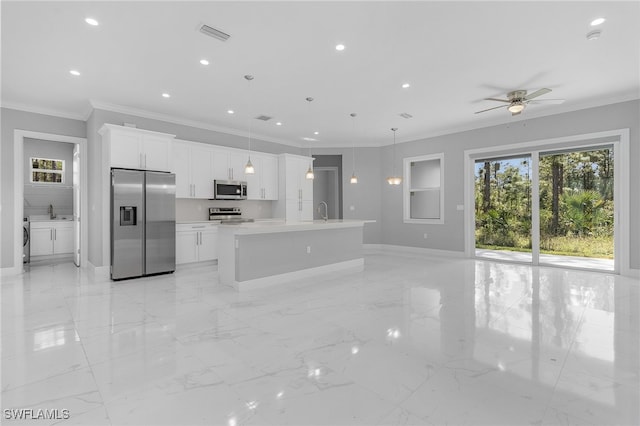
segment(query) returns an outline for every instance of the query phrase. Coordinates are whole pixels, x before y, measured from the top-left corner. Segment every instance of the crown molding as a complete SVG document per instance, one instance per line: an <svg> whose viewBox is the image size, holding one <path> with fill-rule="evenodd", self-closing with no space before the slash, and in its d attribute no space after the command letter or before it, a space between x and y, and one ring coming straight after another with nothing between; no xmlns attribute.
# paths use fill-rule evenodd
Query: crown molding
<svg viewBox="0 0 640 426"><path fill-rule="evenodd" d="M114 112L176 124L229 134L242 137L249 137L249 133L244 131L232 128L214 125L200 121L188 119L131 107L103 102L95 100L90 100L92 109L104 110ZM300 148L302 148L303 144L297 144L288 140L280 139L258 134L252 132L250 136L254 139Z"/></svg>
<svg viewBox="0 0 640 426"><path fill-rule="evenodd" d="M3 108L12 109L32 113L45 115L68 119L83 121L86 121L85 114L78 113L74 112L64 111L38 106L16 103L12 102L2 101L0 106Z"/></svg>

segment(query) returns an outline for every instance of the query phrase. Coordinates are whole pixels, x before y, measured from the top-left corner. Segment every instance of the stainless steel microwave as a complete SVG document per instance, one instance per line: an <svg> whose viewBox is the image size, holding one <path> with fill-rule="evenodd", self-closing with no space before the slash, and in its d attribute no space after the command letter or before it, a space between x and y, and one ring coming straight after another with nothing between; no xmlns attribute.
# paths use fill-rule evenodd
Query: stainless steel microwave
<svg viewBox="0 0 640 426"><path fill-rule="evenodd" d="M219 200L241 200L247 198L247 184L245 181L225 180L214 180L214 199Z"/></svg>

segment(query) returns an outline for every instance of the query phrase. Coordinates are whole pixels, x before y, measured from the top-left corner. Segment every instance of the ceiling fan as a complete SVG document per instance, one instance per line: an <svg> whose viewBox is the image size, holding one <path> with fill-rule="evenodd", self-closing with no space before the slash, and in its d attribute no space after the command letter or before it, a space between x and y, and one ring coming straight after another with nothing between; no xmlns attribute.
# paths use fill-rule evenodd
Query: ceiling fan
<svg viewBox="0 0 640 426"><path fill-rule="evenodd" d="M542 88L530 94L527 94L527 90L515 90L506 94L508 99L490 98L484 98L488 100L503 102L507 104L475 112L476 114L500 108L506 107L508 111L512 113L513 116L520 114L524 110L526 105L530 103L535 104L543 103L558 104L563 103L565 99L539 99L533 100L533 99L550 92L552 90L547 88Z"/></svg>

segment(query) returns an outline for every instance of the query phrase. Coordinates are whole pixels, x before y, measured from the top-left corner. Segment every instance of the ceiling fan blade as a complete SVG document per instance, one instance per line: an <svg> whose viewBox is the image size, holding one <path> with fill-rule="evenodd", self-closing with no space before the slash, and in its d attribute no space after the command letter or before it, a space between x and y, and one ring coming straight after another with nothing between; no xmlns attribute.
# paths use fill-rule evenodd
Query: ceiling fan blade
<svg viewBox="0 0 640 426"><path fill-rule="evenodd" d="M529 94L524 97L525 100L529 100L534 98L545 94L551 92L551 89L546 88L542 88L530 94Z"/></svg>
<svg viewBox="0 0 640 426"><path fill-rule="evenodd" d="M565 102L565 99L542 99L538 100L532 100L526 103L535 104L541 104L545 103L550 104L561 104Z"/></svg>
<svg viewBox="0 0 640 426"><path fill-rule="evenodd" d="M496 101L510 103L511 101L506 99L490 98L484 98L484 100L487 100Z"/></svg>
<svg viewBox="0 0 640 426"><path fill-rule="evenodd" d="M494 107L487 109L475 112L475 114L477 114L492 110L496 109L501 108L507 107L509 105L502 105L500 106Z"/></svg>

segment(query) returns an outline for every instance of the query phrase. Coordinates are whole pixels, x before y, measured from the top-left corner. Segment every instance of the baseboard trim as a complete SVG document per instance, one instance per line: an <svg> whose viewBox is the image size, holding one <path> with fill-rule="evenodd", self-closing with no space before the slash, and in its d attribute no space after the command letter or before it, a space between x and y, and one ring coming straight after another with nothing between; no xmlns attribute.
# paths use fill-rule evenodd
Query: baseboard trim
<svg viewBox="0 0 640 426"><path fill-rule="evenodd" d="M19 266L21 267L10 267L0 268L0 276L3 277L8 277L18 275L22 273L23 269L22 265Z"/></svg>
<svg viewBox="0 0 640 426"><path fill-rule="evenodd" d="M365 250L377 250L385 252L404 254L408 254L432 256L445 257L462 258L466 257L464 252L417 247L382 244L363 244Z"/></svg>
<svg viewBox="0 0 640 426"><path fill-rule="evenodd" d="M263 288L290 281L308 278L315 277L319 274L349 270L354 272L358 272L364 270L364 258L350 260L311 268L260 278L240 282L234 281L232 285L236 290L241 291Z"/></svg>
<svg viewBox="0 0 640 426"><path fill-rule="evenodd" d="M92 263L88 261L87 269L97 278L107 279L107 281L110 277L110 267L108 266L96 266L92 264Z"/></svg>
<svg viewBox="0 0 640 426"><path fill-rule="evenodd" d="M624 271L623 270L621 275L634 278L640 278L640 269L635 269L629 268L628 270Z"/></svg>

